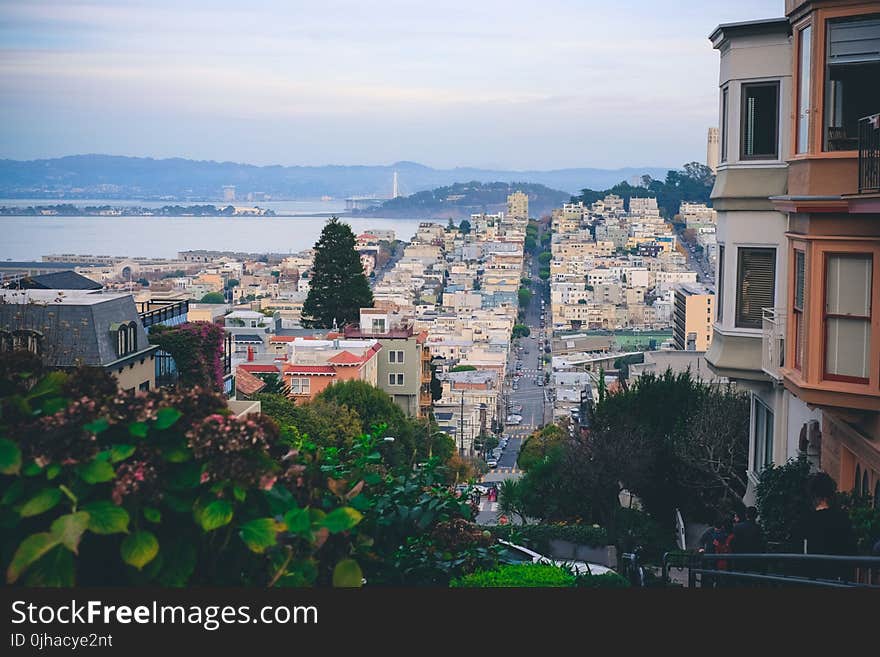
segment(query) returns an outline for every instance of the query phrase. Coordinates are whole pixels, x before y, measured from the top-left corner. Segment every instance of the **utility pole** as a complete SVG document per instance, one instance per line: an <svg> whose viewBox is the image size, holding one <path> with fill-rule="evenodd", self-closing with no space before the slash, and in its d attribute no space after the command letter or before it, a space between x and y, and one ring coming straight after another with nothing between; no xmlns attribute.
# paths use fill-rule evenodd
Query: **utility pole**
<svg viewBox="0 0 880 657"><path fill-rule="evenodd" d="M464 457L464 418L463 414L464 402L464 391L462 388L461 395L460 415L459 432L460 452L460 456Z"/></svg>

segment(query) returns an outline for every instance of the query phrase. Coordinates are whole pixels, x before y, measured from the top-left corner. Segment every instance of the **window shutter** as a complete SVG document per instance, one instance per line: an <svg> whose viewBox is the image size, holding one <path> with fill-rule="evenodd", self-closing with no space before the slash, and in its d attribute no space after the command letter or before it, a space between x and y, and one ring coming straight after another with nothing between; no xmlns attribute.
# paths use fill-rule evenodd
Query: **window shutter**
<svg viewBox="0 0 880 657"><path fill-rule="evenodd" d="M759 248L739 248L739 257L737 299L736 326L747 328L762 328L762 308L774 306L775 292L775 249Z"/></svg>

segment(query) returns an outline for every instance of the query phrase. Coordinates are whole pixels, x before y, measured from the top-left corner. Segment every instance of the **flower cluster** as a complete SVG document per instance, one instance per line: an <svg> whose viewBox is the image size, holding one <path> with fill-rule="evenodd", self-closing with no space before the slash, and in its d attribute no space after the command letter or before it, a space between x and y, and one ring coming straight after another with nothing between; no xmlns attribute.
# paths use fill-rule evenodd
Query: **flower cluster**
<svg viewBox="0 0 880 657"><path fill-rule="evenodd" d="M139 460L122 462L117 469L111 497L115 504L120 505L126 496L137 493L148 499L155 498L159 493L156 486L158 475L156 467L147 461Z"/></svg>
<svg viewBox="0 0 880 657"><path fill-rule="evenodd" d="M244 486L267 486L270 478L278 475L278 465L269 457L269 448L278 438L277 428L273 423L262 418L249 418L241 419L231 416L214 413L194 423L185 436L195 458L205 464L202 484L208 481L231 481Z"/></svg>

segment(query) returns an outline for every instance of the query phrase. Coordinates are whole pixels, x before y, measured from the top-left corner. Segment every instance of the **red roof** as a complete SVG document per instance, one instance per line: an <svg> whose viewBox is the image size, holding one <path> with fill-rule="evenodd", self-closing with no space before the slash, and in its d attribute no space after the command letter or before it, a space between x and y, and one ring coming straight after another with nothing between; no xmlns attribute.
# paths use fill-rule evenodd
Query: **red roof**
<svg viewBox="0 0 880 657"><path fill-rule="evenodd" d="M239 366L236 371L235 383L236 385L236 390L246 395L256 394L265 388L266 383L243 368L243 366Z"/></svg>
<svg viewBox="0 0 880 657"><path fill-rule="evenodd" d="M355 355L348 351L343 351L328 359L328 362L341 365L353 365L361 363L364 359L364 358Z"/></svg>
<svg viewBox="0 0 880 657"><path fill-rule="evenodd" d="M277 366L269 364L240 364L237 368L252 373L278 373L278 369Z"/></svg>
<svg viewBox="0 0 880 657"><path fill-rule="evenodd" d="M297 336L274 336L269 338L270 343L275 342L291 342L295 340Z"/></svg>
<svg viewBox="0 0 880 657"><path fill-rule="evenodd" d="M335 370L332 366L316 365L306 365L286 364L283 370L285 374L325 374L333 376L336 374Z"/></svg>

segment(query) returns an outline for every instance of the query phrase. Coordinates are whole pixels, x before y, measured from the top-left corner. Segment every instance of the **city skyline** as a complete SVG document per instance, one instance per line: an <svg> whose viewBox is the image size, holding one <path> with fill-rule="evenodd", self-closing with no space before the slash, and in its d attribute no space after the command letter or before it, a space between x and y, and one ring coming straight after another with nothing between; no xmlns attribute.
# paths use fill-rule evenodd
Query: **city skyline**
<svg viewBox="0 0 880 657"><path fill-rule="evenodd" d="M203 159L284 165L375 164L411 160L438 167L473 166L512 169L547 169L580 166L665 166L704 158L706 129L717 121L717 58L706 36L720 22L755 19L783 13L783 7L753 0L736 4L687 0L674 13L643 0L628 0L612 9L592 1L579 6L453 2L439 15L409 3L389 2L368 9L345 1L315 6L261 2L242 10L233 3L118 3L0 2L0 33L3 130L0 157L33 159L83 153Z"/></svg>

